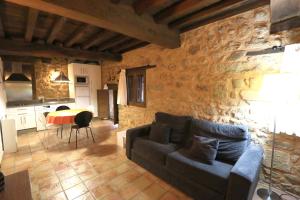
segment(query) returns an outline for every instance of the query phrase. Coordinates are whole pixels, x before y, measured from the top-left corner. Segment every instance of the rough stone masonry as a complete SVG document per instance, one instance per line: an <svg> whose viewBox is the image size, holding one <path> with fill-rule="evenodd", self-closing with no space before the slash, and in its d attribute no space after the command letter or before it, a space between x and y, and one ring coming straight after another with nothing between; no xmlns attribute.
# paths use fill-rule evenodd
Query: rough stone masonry
<svg viewBox="0 0 300 200"><path fill-rule="evenodd" d="M246 56L247 51L269 48L275 45L296 43L300 43L300 29L269 35L270 21L270 9L268 5L227 19L210 24L182 34L181 38L182 44L180 48L174 49L166 49L155 45L151 45L126 53L122 62L105 62L102 69L102 77L103 83L117 83L119 68L130 68L149 64L153 64L158 67L147 70L146 77L147 86L146 91L147 104L145 108L130 106L120 106L120 129L125 129L152 122L155 112L160 111L183 115L191 115L196 118L201 118L223 123L244 124L249 125L253 141L264 145L266 154L261 177L266 178L269 172L270 160L271 135L267 128L267 121L264 115L266 106L257 100L257 96L262 84L264 74L278 72L282 58L282 54L272 54L250 57ZM289 136L285 134L278 134L276 140L275 170L274 181L277 187L300 195L300 138L295 136Z"/></svg>

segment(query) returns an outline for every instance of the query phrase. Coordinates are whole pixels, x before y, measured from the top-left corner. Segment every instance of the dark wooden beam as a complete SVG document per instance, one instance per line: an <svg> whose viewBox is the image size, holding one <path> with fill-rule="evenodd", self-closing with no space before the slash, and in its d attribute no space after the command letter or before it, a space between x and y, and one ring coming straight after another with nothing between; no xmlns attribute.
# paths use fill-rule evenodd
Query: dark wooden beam
<svg viewBox="0 0 300 200"><path fill-rule="evenodd" d="M175 21L170 23L169 25L171 28L180 29L181 32L184 32L200 26L202 26L220 20L245 12L252 9L266 5L270 3L270 0L224 0L197 12L191 14L187 16Z"/></svg>
<svg viewBox="0 0 300 200"><path fill-rule="evenodd" d="M139 40L133 39L129 39L129 40L122 43L113 48L112 47L112 52L120 52L125 49L127 49L138 44L142 43L144 42Z"/></svg>
<svg viewBox="0 0 300 200"><path fill-rule="evenodd" d="M96 46L96 45L101 43L111 38L112 37L117 35L117 33L115 33L107 31L101 30L101 31L93 35L83 44L82 48L86 50L87 49L89 49L91 47Z"/></svg>
<svg viewBox="0 0 300 200"><path fill-rule="evenodd" d="M5 32L2 19L0 15L0 37L3 38L5 37Z"/></svg>
<svg viewBox="0 0 300 200"><path fill-rule="evenodd" d="M4 55L25 56L29 56L47 58L59 57L66 58L72 58L86 60L92 60L97 61L103 59L108 60L119 61L123 58L119 54L115 54L99 52L79 50L74 49L70 48L65 48L47 44L41 45L43 44L36 44L17 41L8 40L4 39L0 39L0 55Z"/></svg>
<svg viewBox="0 0 300 200"><path fill-rule="evenodd" d="M298 0L283 0L285 1L279 0L271 0L271 31L269 32L273 33L271 34L286 30L292 29L298 27L300 27L300 1Z"/></svg>
<svg viewBox="0 0 300 200"><path fill-rule="evenodd" d="M83 24L85 25L79 25L81 26L77 28L71 36L67 39L65 43L65 47L70 47L75 43L84 35L86 30L90 28L91 27L87 24Z"/></svg>
<svg viewBox="0 0 300 200"><path fill-rule="evenodd" d="M33 56L22 56L6 55L0 55L3 61L18 62L28 63L32 63L36 62L40 60L44 63L51 63L51 58L31 57Z"/></svg>
<svg viewBox="0 0 300 200"><path fill-rule="evenodd" d="M113 47L129 39L128 37L124 37L123 35L118 35L100 44L98 48L98 51L102 51Z"/></svg>
<svg viewBox="0 0 300 200"><path fill-rule="evenodd" d="M89 0L88 2L85 0L42 0L5 0L9 2L41 10L46 12L51 13L92 25L103 28L135 38L157 44L169 48L176 48L180 46L180 39L178 31L171 30L165 25L157 24L148 16L138 16L131 8L118 4L114 4L107 0Z"/></svg>
<svg viewBox="0 0 300 200"><path fill-rule="evenodd" d="M134 1L135 0L111 0L111 3L117 4L128 5L132 5Z"/></svg>
<svg viewBox="0 0 300 200"><path fill-rule="evenodd" d="M47 39L47 44L52 44L55 39L56 39L57 35L62 28L65 22L66 22L66 18L64 17L59 17L55 22L53 26Z"/></svg>
<svg viewBox="0 0 300 200"><path fill-rule="evenodd" d="M165 9L158 13L154 16L155 21L159 23L168 23L174 20L184 16L188 14L204 8L215 3L220 2L220 0L184 0L186 1L181 1Z"/></svg>
<svg viewBox="0 0 300 200"><path fill-rule="evenodd" d="M33 36L34 30L36 23L38 17L39 11L35 9L29 8L28 11L27 21L25 37L25 41L27 42L31 42Z"/></svg>
<svg viewBox="0 0 300 200"><path fill-rule="evenodd" d="M135 11L138 15L140 15L146 12L152 8L155 7L163 7L169 3L169 0L137 0L133 3L133 7Z"/></svg>
<svg viewBox="0 0 300 200"><path fill-rule="evenodd" d="M123 54L123 53L136 49L141 48L149 44L148 42L142 42L140 43L127 48L120 51L119 53Z"/></svg>

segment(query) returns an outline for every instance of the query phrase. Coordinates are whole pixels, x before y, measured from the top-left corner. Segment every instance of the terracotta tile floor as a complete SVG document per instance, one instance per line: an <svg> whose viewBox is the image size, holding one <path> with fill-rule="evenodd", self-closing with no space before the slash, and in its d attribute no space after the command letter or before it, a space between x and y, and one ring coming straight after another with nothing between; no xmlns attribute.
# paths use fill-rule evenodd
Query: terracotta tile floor
<svg viewBox="0 0 300 200"><path fill-rule="evenodd" d="M184 194L127 159L125 155L124 149L116 145L117 138L113 132L114 127L110 121L97 121L93 123L93 130L95 137L96 143L93 143L91 138L86 138L85 132L81 133L79 138L78 149L75 149L74 136L68 145L68 132L65 132L63 138L57 137L55 130L44 132L33 132L22 134L18 136L18 153L5 154L1 166L1 170L7 175L24 170L28 170L30 175L32 194L34 200L42 199L55 200L69 200L73 199L78 200L125 200L129 199L136 200L186 200L191 199ZM255 200L260 198L254 197Z"/></svg>
<svg viewBox="0 0 300 200"><path fill-rule="evenodd" d="M44 132L31 132L22 134L18 136L18 153L5 154L1 166L1 170L6 175L28 169L30 177L33 200L43 199L56 200L94 200L98 199L105 200L121 200L132 199L136 200L159 199L163 200L190 199L190 198L153 175L143 169L126 158L124 149L116 145L116 135L112 133L114 128L111 122L107 121L94 121L93 127L96 143L93 143L91 138L86 138L86 133L83 131L80 135L78 145L78 149L75 148L75 136L72 137L71 144L68 144L68 140L69 132L65 132L62 139L56 136L55 130Z"/></svg>

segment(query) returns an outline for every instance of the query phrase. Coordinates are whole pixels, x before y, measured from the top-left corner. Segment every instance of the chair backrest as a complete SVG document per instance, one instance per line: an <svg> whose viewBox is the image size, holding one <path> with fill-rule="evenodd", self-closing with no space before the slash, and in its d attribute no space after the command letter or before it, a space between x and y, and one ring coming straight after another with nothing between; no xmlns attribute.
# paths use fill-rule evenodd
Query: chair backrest
<svg viewBox="0 0 300 200"><path fill-rule="evenodd" d="M81 112L76 115L74 120L77 125L81 128L82 127L88 127L92 119L93 115L91 112L87 111L83 111Z"/></svg>
<svg viewBox="0 0 300 200"><path fill-rule="evenodd" d="M61 105L63 106L58 106L56 109L56 111L66 110L70 110L70 107L69 107L65 105Z"/></svg>

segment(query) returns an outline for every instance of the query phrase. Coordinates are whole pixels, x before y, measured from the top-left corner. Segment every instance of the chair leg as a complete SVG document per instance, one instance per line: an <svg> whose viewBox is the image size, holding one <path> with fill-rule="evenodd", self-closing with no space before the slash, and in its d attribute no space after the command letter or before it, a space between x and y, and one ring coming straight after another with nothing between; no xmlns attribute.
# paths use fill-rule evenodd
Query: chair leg
<svg viewBox="0 0 300 200"><path fill-rule="evenodd" d="M85 127L86 131L87 138L89 138L88 133L87 127L86 129Z"/></svg>
<svg viewBox="0 0 300 200"><path fill-rule="evenodd" d="M67 143L70 143L71 137L71 135L73 130L72 127L70 131L69 142Z"/></svg>
<svg viewBox="0 0 300 200"><path fill-rule="evenodd" d="M57 137L59 133L59 128L57 128Z"/></svg>
<svg viewBox="0 0 300 200"><path fill-rule="evenodd" d="M62 139L63 127L63 125L61 125L61 139Z"/></svg>
<svg viewBox="0 0 300 200"><path fill-rule="evenodd" d="M76 150L77 148L77 135L79 131L77 128L76 133Z"/></svg>
<svg viewBox="0 0 300 200"><path fill-rule="evenodd" d="M95 144L95 141L91 127L88 127L90 130L93 141Z"/></svg>

